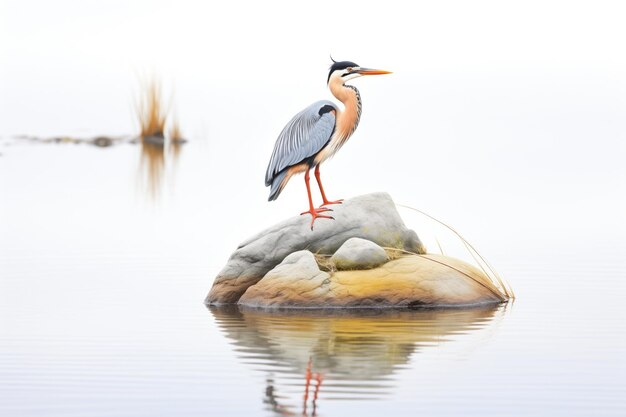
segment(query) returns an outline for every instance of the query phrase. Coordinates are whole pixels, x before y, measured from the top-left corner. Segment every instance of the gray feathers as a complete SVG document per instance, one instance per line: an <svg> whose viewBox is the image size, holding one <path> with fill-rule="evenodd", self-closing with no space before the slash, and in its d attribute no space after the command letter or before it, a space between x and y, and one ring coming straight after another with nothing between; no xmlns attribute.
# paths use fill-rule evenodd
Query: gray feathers
<svg viewBox="0 0 626 417"><path fill-rule="evenodd" d="M267 168L265 179L266 186L272 185L272 195L278 190L277 185L272 182L281 182L284 175L277 179L278 174L287 168L297 164L317 154L329 142L335 127L335 114L337 109L335 104L327 100L321 100L309 106L292 118L279 135ZM330 111L329 105L335 112Z"/></svg>
<svg viewBox="0 0 626 417"><path fill-rule="evenodd" d="M272 201L277 199L286 184L284 180L287 174L287 170L281 170L273 179L271 185L270 194L267 201Z"/></svg>

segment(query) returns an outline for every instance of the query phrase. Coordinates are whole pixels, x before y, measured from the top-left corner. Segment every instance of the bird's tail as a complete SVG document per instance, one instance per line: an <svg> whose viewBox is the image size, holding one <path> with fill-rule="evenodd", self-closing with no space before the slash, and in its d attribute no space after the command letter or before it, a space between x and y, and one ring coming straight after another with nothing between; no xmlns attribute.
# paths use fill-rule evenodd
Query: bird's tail
<svg viewBox="0 0 626 417"><path fill-rule="evenodd" d="M277 174L272 180L271 185L270 193L268 201L276 200L286 185L290 177L287 169L285 169Z"/></svg>

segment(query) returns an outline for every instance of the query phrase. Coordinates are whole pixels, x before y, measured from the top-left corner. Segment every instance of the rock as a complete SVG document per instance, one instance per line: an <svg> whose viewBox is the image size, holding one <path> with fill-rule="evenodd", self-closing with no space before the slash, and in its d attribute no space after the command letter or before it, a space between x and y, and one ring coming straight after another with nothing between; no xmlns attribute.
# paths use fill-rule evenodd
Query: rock
<svg viewBox="0 0 626 417"><path fill-rule="evenodd" d="M267 273L260 283L249 288L239 300L239 304L255 307L267 307L278 306L282 307L299 306L307 303L308 299L321 297L326 294L329 282L330 274L320 270L313 254L305 249L291 254L285 258L283 262ZM275 297L265 298L267 294L273 294Z"/></svg>
<svg viewBox="0 0 626 417"><path fill-rule="evenodd" d="M332 262L338 270L370 269L378 266L388 261L388 257L384 249L369 240L358 238L350 238L339 248L331 258Z"/></svg>
<svg viewBox="0 0 626 417"><path fill-rule="evenodd" d="M310 228L310 216L295 216L271 227L242 243L231 256L226 265L218 275L205 301L208 304L217 304L236 303L246 290L264 277L266 273L280 263L291 253L306 249L314 253L331 255L345 242L350 238L357 237L369 240L381 246L397 248L416 253L425 253L425 249L414 231L406 228L390 196L386 193L373 193L346 200L342 204L333 206L333 216L336 220L318 219L315 223L314 230Z"/></svg>
<svg viewBox="0 0 626 417"><path fill-rule="evenodd" d="M483 272L462 261L442 255L408 255L388 262L377 268L367 270L337 271L331 275L319 270L312 254L301 251L291 255L282 263L271 271L261 280L246 291L239 301L240 305L248 307L281 308L338 308L347 307L356 308L389 307L426 307L465 306L500 303L506 299Z"/></svg>
<svg viewBox="0 0 626 417"><path fill-rule="evenodd" d="M110 138L105 136L101 136L97 137L92 140L92 144L99 147L108 147L113 145L113 139Z"/></svg>
<svg viewBox="0 0 626 417"><path fill-rule="evenodd" d="M165 139L162 133L156 133L158 134L147 136L145 136L141 138L142 143L157 146L164 146L165 143Z"/></svg>

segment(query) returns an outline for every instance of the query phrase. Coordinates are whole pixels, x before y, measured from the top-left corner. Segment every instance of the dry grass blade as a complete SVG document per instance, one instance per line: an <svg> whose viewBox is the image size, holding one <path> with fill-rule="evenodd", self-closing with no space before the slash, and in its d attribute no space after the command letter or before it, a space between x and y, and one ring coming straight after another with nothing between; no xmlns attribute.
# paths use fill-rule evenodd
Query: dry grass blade
<svg viewBox="0 0 626 417"><path fill-rule="evenodd" d="M399 204L397 205L419 213L427 217L443 226L455 234L462 242L470 254L474 259L478 265L483 271L495 284L497 283L496 287L508 297L511 298L515 298L514 294L510 285L506 285L503 280L495 270L463 236L453 228L445 223L422 211L409 206ZM485 265L489 271L486 271L483 265Z"/></svg>
<svg viewBox="0 0 626 417"><path fill-rule="evenodd" d="M438 246L441 254L444 255L445 255L445 254L441 245L438 239L435 239Z"/></svg>
<svg viewBox="0 0 626 417"><path fill-rule="evenodd" d="M397 248L383 246L383 248L387 254L389 261L395 260L405 256L418 256L422 258L445 266L454 270L467 277L488 290L504 301L512 297L505 291L501 290L493 281L489 275L483 269L484 277L480 276L480 274L472 274L461 270L441 260L434 259L426 255L420 254ZM328 255L316 253L314 255L317 263L321 270L328 272L332 274L337 270L334 264L331 260L332 255Z"/></svg>
<svg viewBox="0 0 626 417"><path fill-rule="evenodd" d="M382 246L382 247L385 251L387 255L389 260L394 260L399 258L405 255L419 255L416 253L412 252L402 249L392 247L388 247Z"/></svg>
<svg viewBox="0 0 626 417"><path fill-rule="evenodd" d="M331 259L332 255L321 254L319 253L315 253L314 256L318 265L320 269L326 272L333 273L337 271L337 269L334 263ZM401 249L389 247L382 247L385 251L387 255L389 261L394 260L406 255L418 255L415 253L411 252Z"/></svg>
<svg viewBox="0 0 626 417"><path fill-rule="evenodd" d="M327 272L332 273L336 271L336 268L334 264L330 259L332 255L327 255L316 253L315 252L314 256L318 265L321 270Z"/></svg>
<svg viewBox="0 0 626 417"><path fill-rule="evenodd" d="M502 291L490 278L488 274L485 274L484 279L478 275L472 275L452 266L445 262L438 260L432 258L427 255L417 255L423 258L447 267L452 269L464 275L472 280L490 291L495 295L501 299L501 301L504 301L510 297L510 296Z"/></svg>
<svg viewBox="0 0 626 417"><path fill-rule="evenodd" d="M404 255L411 255L418 256L422 258L448 267L466 276L489 290L504 301L508 296L508 294L504 293L491 281L489 276L486 272L485 275L486 281L479 276L473 276L456 268L449 264L442 261L431 258L428 255L420 254L404 250L390 247L383 247L391 260L397 259Z"/></svg>

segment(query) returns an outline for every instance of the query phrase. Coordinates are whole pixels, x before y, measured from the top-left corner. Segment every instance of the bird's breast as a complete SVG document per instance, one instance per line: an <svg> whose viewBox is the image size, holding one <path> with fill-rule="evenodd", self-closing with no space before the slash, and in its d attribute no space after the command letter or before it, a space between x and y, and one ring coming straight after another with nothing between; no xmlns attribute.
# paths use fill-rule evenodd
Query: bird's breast
<svg viewBox="0 0 626 417"><path fill-rule="evenodd" d="M318 154L315 159L315 163L319 164L331 157L345 144L357 128L361 114L361 102L358 92L355 88L351 99L344 101L345 107L344 111L338 111L336 115L336 120L335 129L329 141L328 145L323 148Z"/></svg>

